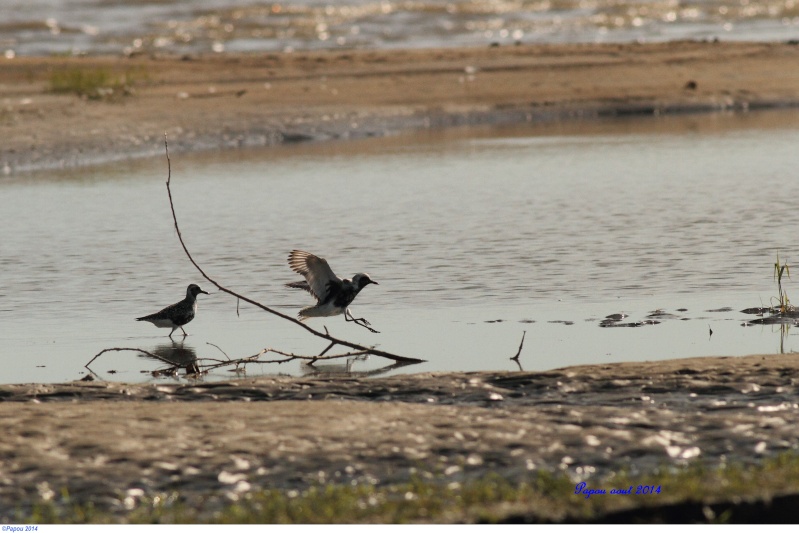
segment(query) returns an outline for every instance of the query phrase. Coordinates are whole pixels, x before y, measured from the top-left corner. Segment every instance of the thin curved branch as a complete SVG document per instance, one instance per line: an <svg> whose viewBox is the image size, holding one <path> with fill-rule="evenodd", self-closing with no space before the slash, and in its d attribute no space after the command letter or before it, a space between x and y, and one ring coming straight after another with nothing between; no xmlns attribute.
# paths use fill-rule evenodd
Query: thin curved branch
<svg viewBox="0 0 799 533"><path fill-rule="evenodd" d="M217 345L209 342L206 342L206 344L214 347L222 353L229 361L230 359L230 358L227 353L223 350Z"/></svg>
<svg viewBox="0 0 799 533"><path fill-rule="evenodd" d="M169 156L167 135L165 132L165 148L168 167L168 176L166 184L174 225L182 248L190 261L202 276L219 290L246 302L265 311L295 324L315 336L339 345L347 347L357 351L364 351L370 354L386 358L394 361L406 363L421 363L425 360L402 356L367 347L334 337L327 332L323 333L314 329L294 318L266 306L221 285L209 276L194 259L185 244L178 223L171 191L171 161Z"/></svg>

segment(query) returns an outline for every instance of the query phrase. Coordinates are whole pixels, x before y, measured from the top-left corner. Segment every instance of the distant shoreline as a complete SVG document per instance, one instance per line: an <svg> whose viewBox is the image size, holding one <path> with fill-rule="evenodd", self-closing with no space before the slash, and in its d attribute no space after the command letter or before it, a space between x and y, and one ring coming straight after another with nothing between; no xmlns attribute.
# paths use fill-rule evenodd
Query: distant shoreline
<svg viewBox="0 0 799 533"><path fill-rule="evenodd" d="M608 116L743 111L799 106L799 46L787 43L731 43L681 41L655 44L536 45L393 51L335 51L194 56L84 57L21 57L0 60L0 175L34 170L80 166L162 154L164 131L169 135L172 153L264 146L313 140L358 138L457 126L547 122ZM81 97L69 91L93 90L91 76L100 76L100 98ZM52 91L56 81L67 79L59 94Z"/></svg>

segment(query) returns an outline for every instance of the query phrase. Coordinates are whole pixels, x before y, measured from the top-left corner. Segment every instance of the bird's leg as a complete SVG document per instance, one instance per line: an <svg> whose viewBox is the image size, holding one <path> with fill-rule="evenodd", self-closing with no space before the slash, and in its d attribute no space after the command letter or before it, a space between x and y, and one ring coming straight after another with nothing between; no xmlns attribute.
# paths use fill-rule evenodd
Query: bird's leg
<svg viewBox="0 0 799 533"><path fill-rule="evenodd" d="M364 318L359 318L357 319L353 317L349 310L349 308L348 308L346 309L345 310L345 320L349 321L353 321L357 323L362 323L367 326L372 325Z"/></svg>
<svg viewBox="0 0 799 533"><path fill-rule="evenodd" d="M380 332L370 327L371 324L364 318L354 318L350 312L348 308L345 311L345 321L351 321L367 329L371 332L376 333Z"/></svg>
<svg viewBox="0 0 799 533"><path fill-rule="evenodd" d="M180 328L183 333L184 338L185 337L189 335L185 332L185 331L182 326Z"/></svg>
<svg viewBox="0 0 799 533"><path fill-rule="evenodd" d="M170 333L169 336L170 339L172 339L172 335L177 328L178 327L173 327L173 328Z"/></svg>

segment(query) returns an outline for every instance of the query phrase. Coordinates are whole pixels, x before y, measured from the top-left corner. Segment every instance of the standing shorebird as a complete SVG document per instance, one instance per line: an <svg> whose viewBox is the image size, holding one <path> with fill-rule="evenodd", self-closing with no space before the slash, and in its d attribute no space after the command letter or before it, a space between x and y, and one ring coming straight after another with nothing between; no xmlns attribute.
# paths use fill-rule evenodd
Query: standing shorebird
<svg viewBox="0 0 799 533"><path fill-rule="evenodd" d="M205 291L195 284L190 284L187 289L186 298L179 302L169 306L156 313L135 319L138 321L146 321L151 323L160 328L172 328L169 337L171 338L174 332L178 327L182 330L184 337L188 335L182 327L190 322L195 316L197 305L196 297L199 293L210 294Z"/></svg>
<svg viewBox="0 0 799 533"><path fill-rule="evenodd" d="M366 328L373 332L377 333L364 318L354 318L348 308L359 292L368 284L379 284L370 278L368 274L362 273L355 274L351 280L338 278L329 266L326 260L304 251L294 250L288 256L288 263L292 270L305 277L305 281L294 282L285 284L289 287L303 289L307 291L317 299L317 305L303 308L299 313L298 317L300 321L313 317L325 317L338 315L344 313L346 321L351 321Z"/></svg>

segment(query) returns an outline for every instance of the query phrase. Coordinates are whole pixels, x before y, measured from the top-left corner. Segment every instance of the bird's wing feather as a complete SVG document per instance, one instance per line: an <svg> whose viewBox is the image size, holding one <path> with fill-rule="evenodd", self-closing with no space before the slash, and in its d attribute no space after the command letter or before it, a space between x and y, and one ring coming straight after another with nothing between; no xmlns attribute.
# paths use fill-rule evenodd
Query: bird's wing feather
<svg viewBox="0 0 799 533"><path fill-rule="evenodd" d="M186 312L187 304L185 300L184 300L168 306L155 313L142 317L135 319L138 320L154 320L169 318L174 315L181 312Z"/></svg>
<svg viewBox="0 0 799 533"><path fill-rule="evenodd" d="M337 277L329 266L326 260L304 251L294 250L289 254L288 262L291 269L305 277L307 282L309 292L315 296L319 301L323 301L328 297L329 285L332 282L337 285L342 281ZM306 288L304 287L298 287L295 285L296 288Z"/></svg>

